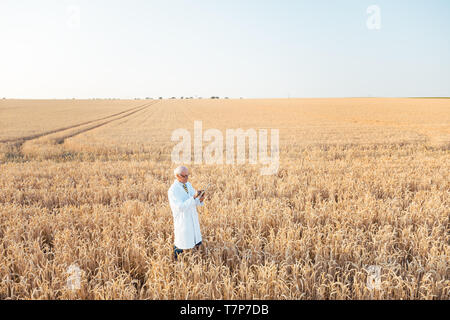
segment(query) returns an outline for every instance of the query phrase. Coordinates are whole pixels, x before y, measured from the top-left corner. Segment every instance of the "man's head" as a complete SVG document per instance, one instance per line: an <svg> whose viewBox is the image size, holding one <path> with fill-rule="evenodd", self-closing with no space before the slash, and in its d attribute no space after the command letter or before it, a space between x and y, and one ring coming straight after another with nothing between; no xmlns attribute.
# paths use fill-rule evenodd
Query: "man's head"
<svg viewBox="0 0 450 320"><path fill-rule="evenodd" d="M189 175L189 171L186 167L182 166L178 166L174 171L174 174L177 180L182 183L187 183Z"/></svg>

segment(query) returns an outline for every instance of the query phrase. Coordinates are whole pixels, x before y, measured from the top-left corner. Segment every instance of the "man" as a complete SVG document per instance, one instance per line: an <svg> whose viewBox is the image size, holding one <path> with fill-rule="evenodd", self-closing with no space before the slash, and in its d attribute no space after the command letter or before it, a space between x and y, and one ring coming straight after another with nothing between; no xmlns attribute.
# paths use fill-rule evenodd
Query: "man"
<svg viewBox="0 0 450 320"><path fill-rule="evenodd" d="M202 243L202 239L196 206L203 206L205 194L200 197L202 190L197 192L188 181L189 173L188 168L181 166L174 170L174 174L176 179L168 191L168 197L170 206L173 214L175 239L174 244L174 250L175 260L177 259L178 255L187 249L198 248Z"/></svg>

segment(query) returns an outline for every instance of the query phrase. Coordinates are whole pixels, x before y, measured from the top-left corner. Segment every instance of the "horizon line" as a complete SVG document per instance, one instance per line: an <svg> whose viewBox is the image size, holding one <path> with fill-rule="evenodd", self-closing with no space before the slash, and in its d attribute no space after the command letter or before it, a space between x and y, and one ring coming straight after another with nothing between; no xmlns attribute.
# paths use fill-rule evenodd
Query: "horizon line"
<svg viewBox="0 0 450 320"><path fill-rule="evenodd" d="M95 97L89 98L22 98L11 97L13 98L4 97L0 98L0 100L274 100L279 99L279 100L302 99L450 99L450 96L416 96L404 97L400 96L396 97L382 96L359 96L337 97L267 97L261 98L247 97L220 97L216 96L210 97L196 97L198 98L181 96L179 97L170 97L166 98L162 97L152 98L154 97L136 98L117 98L113 97L93 98Z"/></svg>

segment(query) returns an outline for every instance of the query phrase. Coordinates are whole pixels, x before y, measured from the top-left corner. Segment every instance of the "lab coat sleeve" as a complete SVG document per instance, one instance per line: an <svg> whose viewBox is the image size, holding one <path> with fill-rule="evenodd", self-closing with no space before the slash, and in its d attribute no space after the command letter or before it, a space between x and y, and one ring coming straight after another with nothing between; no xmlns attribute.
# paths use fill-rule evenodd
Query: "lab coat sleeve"
<svg viewBox="0 0 450 320"><path fill-rule="evenodd" d="M191 197L184 201L178 198L173 190L170 190L168 193L169 201L173 207L174 207L178 210L176 210L176 215L180 214L184 215L186 214L190 214L190 209L196 205L195 198Z"/></svg>

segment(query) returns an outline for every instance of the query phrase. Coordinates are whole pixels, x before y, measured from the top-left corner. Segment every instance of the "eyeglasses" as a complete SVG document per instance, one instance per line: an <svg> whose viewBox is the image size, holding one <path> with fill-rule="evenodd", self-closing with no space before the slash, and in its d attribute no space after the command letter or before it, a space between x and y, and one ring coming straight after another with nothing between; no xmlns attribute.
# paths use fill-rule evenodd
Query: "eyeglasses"
<svg viewBox="0 0 450 320"><path fill-rule="evenodd" d="M179 175L183 178L187 178L190 176L188 175L181 175L181 174Z"/></svg>

